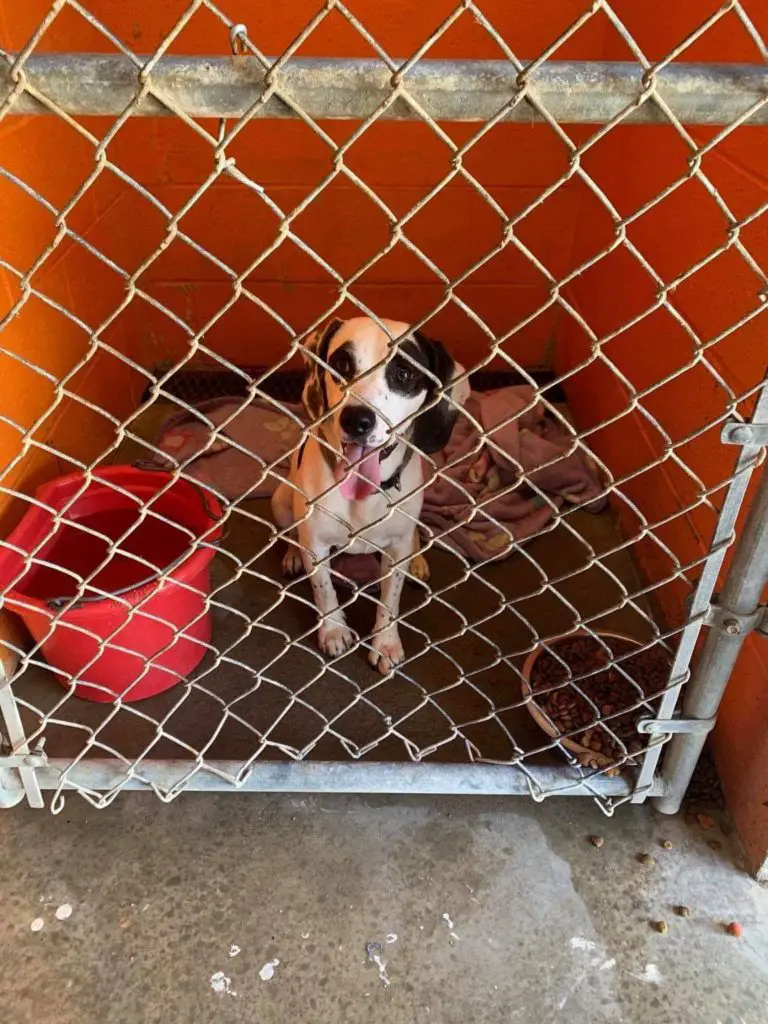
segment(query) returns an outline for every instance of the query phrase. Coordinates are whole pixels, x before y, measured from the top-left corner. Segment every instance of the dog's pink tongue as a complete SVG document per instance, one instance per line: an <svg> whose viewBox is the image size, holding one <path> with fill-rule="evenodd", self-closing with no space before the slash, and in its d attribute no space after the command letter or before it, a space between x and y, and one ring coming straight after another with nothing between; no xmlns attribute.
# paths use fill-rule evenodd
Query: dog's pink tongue
<svg viewBox="0 0 768 1024"><path fill-rule="evenodd" d="M357 445L345 446L345 455L348 465L340 467L340 473L347 474L340 486L340 493L349 500L357 500L362 499L376 492L381 482L381 471L378 450L374 449L366 454L366 449Z"/></svg>

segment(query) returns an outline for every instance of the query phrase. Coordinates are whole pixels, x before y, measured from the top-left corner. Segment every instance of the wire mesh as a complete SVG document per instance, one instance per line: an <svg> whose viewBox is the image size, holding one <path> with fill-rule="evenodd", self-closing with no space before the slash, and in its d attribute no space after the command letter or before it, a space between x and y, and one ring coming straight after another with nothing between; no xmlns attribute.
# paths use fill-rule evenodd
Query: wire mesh
<svg viewBox="0 0 768 1024"><path fill-rule="evenodd" d="M142 781L167 800L210 779L243 788L263 761L358 761L492 765L514 769L523 789L538 800L554 793L589 792L606 810L650 793L662 740L637 734L637 717L671 716L702 617L684 614L682 594L694 593L708 559L722 557L726 541L692 555L669 540L669 525L680 520L712 535L730 473L706 479L690 452L726 419L747 417L761 382L735 384L720 355L726 343L765 312L768 280L753 236L768 203L737 214L708 170L707 158L768 105L765 95L703 141L680 122L657 86L660 75L726 18L735 19L761 60L767 45L743 3L727 2L694 27L659 61L647 57L613 3L588 3L533 61L523 60L476 2L458 3L407 60L394 59L347 4L326 0L278 58L267 57L249 31L208 0L191 2L149 57L141 55L79 0L56 0L20 51L4 53L11 86L0 108L0 122L9 123L22 96L31 96L92 150L92 168L67 200L54 203L12 169L0 166L0 182L50 215L55 231L25 267L1 256L11 296L0 326L7 329L33 303L56 311L88 338L83 356L66 369L48 369L33 347L2 346L2 355L43 381L51 398L30 417L3 412L1 422L19 441L3 472L2 494L51 514L50 527L3 584L5 599L33 568L50 568L51 540L63 524L103 543L103 558L86 573L70 572L72 584L35 642L5 641L18 660L3 709L11 748L24 755L41 744L57 770L55 807L72 787L98 807ZM307 579L284 580L279 566L289 529L276 527L265 503L249 499L285 474L285 448L272 460L234 435L239 416L256 407L273 411L297 453L338 411L330 407L309 423L296 406L295 358L303 353L325 375L334 371L307 342L335 314L368 316L383 329L390 312L367 303L360 283L395 250L406 252L440 287L439 301L425 305L410 332L421 330L448 308L459 310L486 344L465 371L477 387L498 385L506 373L529 387L515 408L490 427L465 405L459 416L475 431L475 444L454 461L425 458L423 480L410 495L391 494L384 519L404 510L414 526L413 499L442 484L459 491L460 515L441 529L421 523L422 556L434 561L429 582L421 565L383 550L376 581L339 588L339 604L356 628L350 649L328 656L317 650L317 611ZM178 639L178 625L152 611L151 601L179 564L158 565L131 549L131 538L145 523L169 523L163 504L182 480L222 500L224 537L216 554L210 591L173 580L202 597L199 612L180 632L203 650L199 665L177 683L166 657ZM283 72L331 14L341 18L392 75L388 96L340 142L327 123L310 116L285 85ZM568 131L550 112L530 80L564 45L600 16L643 72L636 97L588 136ZM516 71L516 89L505 104L462 136L461 142L409 92L409 75L462 17L469 17ZM32 83L25 68L63 12L77 16L135 68L135 89L121 113L105 127L66 112ZM188 116L172 94L157 88L152 74L203 12L221 26L221 47L264 71L264 88L244 115L217 123ZM353 167L352 147L398 105L430 130L450 152L450 169L401 214ZM209 171L174 209L112 157L117 136L149 98L187 126L210 151ZM686 151L682 171L623 212L589 168L590 153L648 104ZM331 169L293 206L246 171L232 154L240 137L275 97L330 154ZM565 169L511 214L472 168L473 150L522 105L565 155ZM388 241L351 272L340 272L303 235L301 216L338 181L364 195L388 223ZM498 223L498 243L457 274L449 274L414 239L413 222L451 185L470 189ZM641 218L692 185L705 192L726 227L695 263L664 277L634 235ZM526 224L574 181L585 188L610 221L610 238L565 273L554 272L526 240ZM72 226L83 203L109 175L162 221L162 237L131 271ZM239 271L196 238L189 219L211 191L228 181L242 188L275 217L272 236ZM122 532L100 533L76 520L73 511L107 464L137 461L163 468L169 475ZM79 624L73 611L96 597L118 604L126 619L176 631L117 694L90 676L104 651L131 655L116 626L106 638ZM512 251L544 281L544 301L504 331L488 324L462 288L477 273ZM151 270L179 243L226 279L230 294L195 327L147 284ZM648 277L650 299L620 323L601 331L573 298L571 286L618 252ZM300 331L261 292L258 276L275 252L293 246L331 281L331 297ZM677 300L685 285L726 256L738 261L753 283L754 303L705 334ZM118 277L122 295L107 316L91 324L73 301L51 296L40 280L70 244ZM672 319L689 341L690 357L642 385L627 372L612 345L661 313ZM267 368L245 369L208 342L214 328L244 302L280 328L287 340L282 356ZM533 322L553 311L586 341L585 355L563 370L543 376L519 364L509 349ZM157 313L185 338L184 355L152 366L110 341L110 331L132 303ZM44 427L72 405L109 420L113 437L89 463L77 459L47 439ZM718 411L682 434L672 433L654 401L665 387L697 373L717 396ZM125 416L84 395L82 379L106 355L142 380L142 397ZM601 436L633 416L657 439L657 455L623 472L601 455ZM400 576L411 583L394 615L405 645L404 659L381 675L365 663L389 621L381 615L387 582ZM575 425L562 399L577 394L597 368L624 397L619 410L595 423ZM40 453L83 475L77 488L53 512L34 495L27 466ZM97 643L82 669L57 683L48 672L45 647L63 625ZM254 463L247 494L224 496L199 467L225 450ZM658 467L679 481L686 499L667 511L648 515L633 486ZM528 465L498 441L508 427L541 436L556 430L565 441L555 455ZM97 577L117 554L156 580L139 598L102 590ZM600 480L588 499L563 497L541 482L572 457ZM168 419L205 428L205 439L188 458L176 458L161 442L157 427ZM525 498L540 518L524 536L497 512L509 496ZM474 523L499 539L494 553L469 557L455 537ZM484 472L507 467L484 491L466 490L453 471L469 459ZM131 703L131 692L157 669L177 684L150 701ZM82 682L105 691L106 703L85 703L74 692ZM232 401L218 417L198 401L224 391ZM638 575L634 555L650 549L660 571ZM111 763L108 782L89 783L88 767ZM210 533L185 532L190 550L210 547ZM325 570L332 556L309 552L313 575ZM179 763L172 782L157 771L160 760ZM394 336L384 363L405 350ZM432 402L452 398L442 380ZM612 514L588 515L605 498ZM683 636L686 657L674 657ZM400 444L413 450L406 429Z"/></svg>

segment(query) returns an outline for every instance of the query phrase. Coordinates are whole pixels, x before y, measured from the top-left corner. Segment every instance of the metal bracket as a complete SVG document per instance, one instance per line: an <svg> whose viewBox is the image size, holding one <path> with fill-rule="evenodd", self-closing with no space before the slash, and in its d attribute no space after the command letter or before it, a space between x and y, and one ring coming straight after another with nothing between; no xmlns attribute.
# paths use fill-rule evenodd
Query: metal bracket
<svg viewBox="0 0 768 1024"><path fill-rule="evenodd" d="M746 423L735 421L729 421L724 426L721 433L721 441L725 444L730 444L743 446L750 445L761 447L768 446L768 423Z"/></svg>
<svg viewBox="0 0 768 1024"><path fill-rule="evenodd" d="M41 768L46 766L48 762L47 756L41 751L36 753L22 754L0 755L0 769L7 768Z"/></svg>
<svg viewBox="0 0 768 1024"><path fill-rule="evenodd" d="M761 605L753 612L749 614L740 614L718 604L716 600L710 604L704 618L704 624L724 632L730 636L743 636L756 631L768 636L768 605Z"/></svg>
<svg viewBox="0 0 768 1024"><path fill-rule="evenodd" d="M715 727L716 718L706 719L678 718L666 719L658 719L644 718L637 722L637 730L640 734L649 735L670 735L680 733L706 735Z"/></svg>
<svg viewBox="0 0 768 1024"><path fill-rule="evenodd" d="M44 739L40 741L34 750L20 753L10 753L12 745L8 737L0 732L0 771L5 769L38 768L45 767L48 763L48 758L44 751Z"/></svg>

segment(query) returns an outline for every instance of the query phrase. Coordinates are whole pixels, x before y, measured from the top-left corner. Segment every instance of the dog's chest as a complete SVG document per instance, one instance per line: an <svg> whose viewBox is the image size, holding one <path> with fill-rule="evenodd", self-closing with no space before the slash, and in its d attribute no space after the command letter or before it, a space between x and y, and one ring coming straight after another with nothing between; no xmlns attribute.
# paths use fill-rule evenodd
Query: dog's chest
<svg viewBox="0 0 768 1024"><path fill-rule="evenodd" d="M330 546L344 547L345 551L352 554L375 553L391 545L395 539L410 534L419 516L420 507L411 507L414 499L393 510L384 496L375 495L360 501L348 501L333 492L318 501L310 516L310 528L317 530L321 540ZM415 505L420 506L421 500L417 497Z"/></svg>

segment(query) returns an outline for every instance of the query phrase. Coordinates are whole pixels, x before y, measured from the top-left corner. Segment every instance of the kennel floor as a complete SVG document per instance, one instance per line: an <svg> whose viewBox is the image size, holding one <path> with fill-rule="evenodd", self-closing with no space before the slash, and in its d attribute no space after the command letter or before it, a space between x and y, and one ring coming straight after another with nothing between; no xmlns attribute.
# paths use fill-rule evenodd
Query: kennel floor
<svg viewBox="0 0 768 1024"><path fill-rule="evenodd" d="M268 501L254 501L232 512L222 550L213 561L212 580L215 598L212 645L225 656L219 660L211 650L188 681L147 700L115 707L68 696L56 678L43 665L30 665L14 686L26 727L32 734L46 715L45 748L48 758L73 758L85 751L87 756L189 760L201 752L206 760L248 761L253 758L398 761L431 760L458 763L474 760L509 762L522 749L537 764L566 763L522 705L519 669L538 636L551 636L572 629L576 615L596 627L648 638L650 622L629 604L621 608L622 589L609 574L590 561L589 547L600 555L620 545L620 535L609 510L595 516L578 510L567 517L573 533L562 524L525 544L524 552L467 573L464 563L449 551L430 549L431 592L416 584L405 584L401 608L401 632L408 661L392 678L384 678L368 665L362 645L331 666L320 656L313 633L315 614L307 580L286 581L280 572L281 547L270 543ZM629 552L605 554L601 562L631 593L640 590L640 578ZM346 612L351 626L363 637L372 631L375 605L361 594ZM138 454L134 446L119 453L116 461L132 461ZM545 582L566 577L555 586Z"/></svg>

